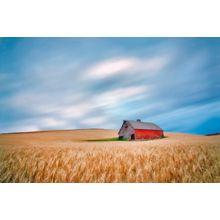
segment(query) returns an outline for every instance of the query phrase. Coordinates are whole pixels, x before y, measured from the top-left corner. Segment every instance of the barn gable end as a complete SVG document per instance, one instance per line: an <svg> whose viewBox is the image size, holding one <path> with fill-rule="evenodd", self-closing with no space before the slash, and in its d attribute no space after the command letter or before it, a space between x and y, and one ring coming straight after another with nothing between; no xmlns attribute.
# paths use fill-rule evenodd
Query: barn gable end
<svg viewBox="0 0 220 220"><path fill-rule="evenodd" d="M130 139L131 135L135 133L134 129L130 124L128 121L124 121L121 128L118 133L119 135L119 137L127 138Z"/></svg>

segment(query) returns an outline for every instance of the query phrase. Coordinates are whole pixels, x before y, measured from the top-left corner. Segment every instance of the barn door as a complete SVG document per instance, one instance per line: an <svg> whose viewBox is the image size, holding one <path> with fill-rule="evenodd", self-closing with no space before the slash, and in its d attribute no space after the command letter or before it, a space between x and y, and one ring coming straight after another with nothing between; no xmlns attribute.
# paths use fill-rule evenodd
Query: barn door
<svg viewBox="0 0 220 220"><path fill-rule="evenodd" d="M131 136L131 140L135 140L135 135L133 133Z"/></svg>

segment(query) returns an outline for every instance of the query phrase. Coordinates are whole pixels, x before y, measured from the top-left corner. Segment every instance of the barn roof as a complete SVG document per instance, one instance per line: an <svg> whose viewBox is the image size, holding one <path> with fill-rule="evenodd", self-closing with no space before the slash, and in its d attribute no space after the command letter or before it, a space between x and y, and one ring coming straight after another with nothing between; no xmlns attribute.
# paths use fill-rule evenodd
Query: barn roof
<svg viewBox="0 0 220 220"><path fill-rule="evenodd" d="M149 122L136 121L130 120L125 120L125 122L129 122L130 125L135 129L151 130L162 130L160 127L153 123Z"/></svg>

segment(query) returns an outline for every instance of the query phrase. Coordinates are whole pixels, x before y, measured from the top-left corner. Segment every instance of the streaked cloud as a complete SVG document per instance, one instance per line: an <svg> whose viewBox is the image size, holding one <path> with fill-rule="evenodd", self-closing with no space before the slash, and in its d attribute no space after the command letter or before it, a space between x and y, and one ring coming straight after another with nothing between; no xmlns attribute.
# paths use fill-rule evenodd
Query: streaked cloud
<svg viewBox="0 0 220 220"><path fill-rule="evenodd" d="M145 60L143 60L139 62L139 67L138 65L137 70L143 70L149 72L153 72L154 74L154 72L162 70L162 68L163 68L167 65L169 61L169 57L167 57L163 55L162 56L150 58Z"/></svg>
<svg viewBox="0 0 220 220"><path fill-rule="evenodd" d="M71 119L77 118L81 118L85 116L86 114L90 112L90 110L93 106L90 105L90 101L85 102L77 103L67 106L65 106L61 107L59 111L58 110L58 115L59 113L61 117L66 118L73 118Z"/></svg>
<svg viewBox="0 0 220 220"><path fill-rule="evenodd" d="M55 127L60 127L60 126L62 127L66 125L65 121L50 117L43 119L41 119L41 123L43 123L47 126L52 128Z"/></svg>
<svg viewBox="0 0 220 220"><path fill-rule="evenodd" d="M140 96L145 92L149 92L146 87L142 86L135 86L131 87L119 88L118 89L110 91L108 91L102 94L97 97L97 103L102 106L103 105L115 106L115 105L128 101L136 99L140 99Z"/></svg>
<svg viewBox="0 0 220 220"><path fill-rule="evenodd" d="M91 117L82 119L81 123L86 125L87 126L98 126L96 125L101 126L103 124L108 122L108 121L107 117L99 116L95 117Z"/></svg>
<svg viewBox="0 0 220 220"><path fill-rule="evenodd" d="M88 70L85 72L87 72L86 77L97 79L105 78L111 76L115 76L113 75L124 73L122 72L128 71L137 66L139 61L137 59L133 58L117 58L113 59L110 59L99 63L92 67Z"/></svg>
<svg viewBox="0 0 220 220"><path fill-rule="evenodd" d="M101 79L111 77L117 75L125 75L132 74L135 70L135 72L140 71L150 72L150 73L158 71L166 65L168 61L168 57L162 56L160 57L155 57L146 59L136 58L114 58L100 62L86 70L86 77L88 77L88 79Z"/></svg>

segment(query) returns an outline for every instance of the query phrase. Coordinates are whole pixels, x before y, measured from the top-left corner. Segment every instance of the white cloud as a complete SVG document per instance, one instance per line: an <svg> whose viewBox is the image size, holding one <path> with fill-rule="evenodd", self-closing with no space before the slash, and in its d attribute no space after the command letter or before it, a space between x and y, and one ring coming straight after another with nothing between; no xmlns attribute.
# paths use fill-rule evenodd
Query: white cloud
<svg viewBox="0 0 220 220"><path fill-rule="evenodd" d="M19 126L18 131L24 131L22 132L31 131L36 131L40 130L38 126L34 125L25 125L27 126L20 127Z"/></svg>
<svg viewBox="0 0 220 220"><path fill-rule="evenodd" d="M40 129L38 126L34 125L33 125L17 124L13 126L9 126L11 127L5 129L4 127L4 133L13 132L26 132L35 131L39 131Z"/></svg>
<svg viewBox="0 0 220 220"><path fill-rule="evenodd" d="M98 101L99 105L115 105L121 102L121 103L126 101L127 99L132 100L140 98L139 95L141 95L148 90L148 88L144 86L133 86L129 87L121 88L106 92L102 94L97 98L97 103Z"/></svg>
<svg viewBox="0 0 220 220"><path fill-rule="evenodd" d="M145 71L150 72L155 72L160 70L167 64L169 60L168 57L164 56L157 56L159 57L155 57L148 59L140 61L139 66L140 64L139 68Z"/></svg>
<svg viewBox="0 0 220 220"><path fill-rule="evenodd" d="M81 123L85 124L86 125L91 126L102 125L103 123L107 123L108 121L108 119L107 118L102 116L97 116L99 117L89 117L82 120Z"/></svg>
<svg viewBox="0 0 220 220"><path fill-rule="evenodd" d="M116 58L103 61L93 66L86 71L86 77L88 77L94 79L101 79L120 74L129 74L133 73L137 71L141 71L151 73L155 73L155 72L160 70L167 64L169 60L168 56L156 56L158 57L146 58L148 59L142 58L144 59L136 58L120 58L116 59Z"/></svg>
<svg viewBox="0 0 220 220"><path fill-rule="evenodd" d="M61 127L66 125L66 122L65 121L54 118L44 118L40 120L39 120L38 124L39 123L42 125L44 125L48 127Z"/></svg>
<svg viewBox="0 0 220 220"><path fill-rule="evenodd" d="M46 116L42 117L42 116L35 117L31 119L30 118L28 119L20 120L12 124L11 124L10 128L8 128L4 129L4 132L18 132L37 131L41 130L58 129L62 129L73 128L73 124L71 127L67 120L57 118L57 115L55 115L50 117Z"/></svg>
<svg viewBox="0 0 220 220"><path fill-rule="evenodd" d="M87 102L85 102L81 101L83 102L73 104L68 106L63 106L59 111L60 116L64 118L80 118L84 116L85 115L90 112L91 106L89 103L89 101Z"/></svg>
<svg viewBox="0 0 220 220"><path fill-rule="evenodd" d="M138 64L138 60L133 58L120 58L116 59L112 59L101 62L87 70L87 76L90 78L94 78L99 79L108 77L114 75L122 73L129 70L133 68Z"/></svg>
<svg viewBox="0 0 220 220"><path fill-rule="evenodd" d="M149 93L149 88L145 86L132 86L130 87L120 88L115 90L107 91L101 94L94 94L88 97L84 97L84 101L77 101L70 105L62 106L61 105L59 110L55 112L55 114L62 118L69 119L73 119L84 120L85 117L95 110L98 111L103 107L105 108L114 107L129 100L140 99L142 96L142 94L146 95L145 92L148 91ZM100 118L94 120L101 120ZM90 123L90 121L87 122Z"/></svg>

